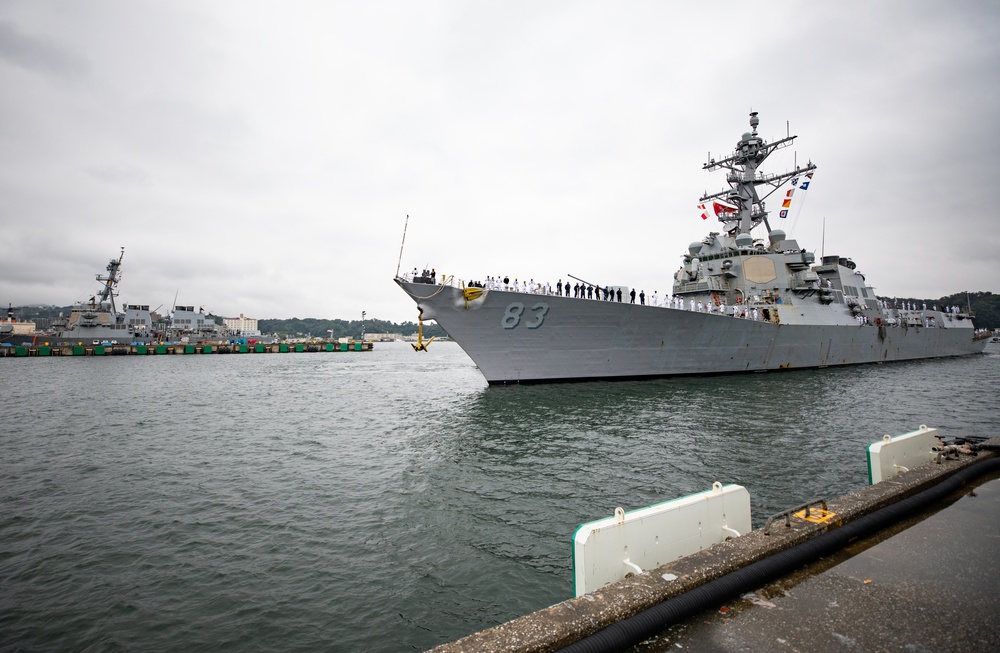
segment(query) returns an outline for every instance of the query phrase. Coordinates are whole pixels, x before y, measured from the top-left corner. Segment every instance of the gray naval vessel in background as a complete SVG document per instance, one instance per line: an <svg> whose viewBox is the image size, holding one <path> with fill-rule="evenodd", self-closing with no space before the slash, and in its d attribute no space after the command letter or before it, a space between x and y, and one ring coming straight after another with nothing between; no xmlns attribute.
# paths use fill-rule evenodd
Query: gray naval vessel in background
<svg viewBox="0 0 1000 653"><path fill-rule="evenodd" d="M168 324L165 329L156 330L149 305L126 304L123 311L118 310L116 299L122 276L121 270L124 253L124 246L118 258L110 260L106 267L107 275L97 274L96 279L101 289L87 301L74 303L67 319L61 315L49 331L36 332L33 323L20 321L15 318L12 307L8 306L8 317L0 322L0 346L33 345L49 345L53 346L103 344L141 344L160 341L194 342L220 342L237 337L225 330L202 310L196 313L193 306L173 306Z"/></svg>
<svg viewBox="0 0 1000 653"><path fill-rule="evenodd" d="M27 345L36 344L63 345L100 343L129 344L136 340L136 333L134 327L126 321L125 315L119 312L116 307L117 287L121 280L121 267L124 254L123 246L118 258L110 260L106 267L106 275L96 274L96 279L101 285L100 291L85 302L78 302L73 305L69 318L59 320L55 325L52 333L32 333L13 334L7 337L0 337L1 343L15 345Z"/></svg>
<svg viewBox="0 0 1000 653"><path fill-rule="evenodd" d="M977 338L970 314L955 307L891 306L879 299L851 259L826 255L819 261L781 230L770 228L764 200L790 179L793 185L812 175L812 162L782 174L760 174L757 169L774 150L790 145L796 135L768 143L757 134L758 116L750 113L751 132L743 133L732 156L703 165L705 171L726 170L729 189L700 199L724 226L690 245L674 278L672 297L659 306L624 302L569 296L569 284L557 294L546 288L527 288L491 279L481 287L468 287L452 278L439 280L428 274L396 275L395 282L416 302L421 320L434 319L470 356L490 384L630 379L810 368L960 356L983 352L987 339ZM767 229L767 241L754 239L750 232L761 224Z"/></svg>

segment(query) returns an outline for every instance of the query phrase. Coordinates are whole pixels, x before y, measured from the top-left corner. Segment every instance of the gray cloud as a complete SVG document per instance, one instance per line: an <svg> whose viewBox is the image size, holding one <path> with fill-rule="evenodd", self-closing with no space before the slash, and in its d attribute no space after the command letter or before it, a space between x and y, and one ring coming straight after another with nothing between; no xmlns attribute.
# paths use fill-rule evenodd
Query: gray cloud
<svg viewBox="0 0 1000 653"><path fill-rule="evenodd" d="M61 78L74 79L84 76L88 68L86 59L69 49L51 41L44 37L28 35L20 31L14 22L0 20L0 58L10 64L34 72L39 72Z"/></svg>
<svg viewBox="0 0 1000 653"><path fill-rule="evenodd" d="M620 7L601 2L399 3L265 5L135 2L52 3L39 0L0 7L0 84L17 92L0 94L0 226L11 247L0 261L0 301L66 303L90 294L93 276L125 245L123 299L154 305L178 299L222 313L270 317L301 316L415 318L415 308L392 284L406 214L411 214L402 267L430 266L465 279L502 274L553 281L569 274L665 292L687 244L714 227L697 219L697 197L723 188L724 178L701 171L707 155L724 156L747 128L747 112L758 110L765 139L798 133L796 146L775 154L765 167L778 172L810 157L820 166L813 186L787 229L808 249L819 251L826 222L826 250L852 257L881 294L935 297L965 289L1000 291L1000 269L989 261L1000 230L984 196L992 186L992 153L1000 148L1000 8L985 2L767 3L748 13L739 1L694 7L644 1Z"/></svg>

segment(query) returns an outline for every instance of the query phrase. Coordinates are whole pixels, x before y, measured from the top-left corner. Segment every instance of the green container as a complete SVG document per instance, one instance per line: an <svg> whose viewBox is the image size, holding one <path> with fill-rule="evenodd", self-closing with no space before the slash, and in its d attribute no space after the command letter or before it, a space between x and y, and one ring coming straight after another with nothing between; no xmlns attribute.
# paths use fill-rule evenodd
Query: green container
<svg viewBox="0 0 1000 653"><path fill-rule="evenodd" d="M204 345L203 349L203 353L208 354L214 353L213 352L213 347L210 345Z"/></svg>
<svg viewBox="0 0 1000 653"><path fill-rule="evenodd" d="M279 344L279 353L287 353L288 351L288 345L284 343Z"/></svg>
<svg viewBox="0 0 1000 653"><path fill-rule="evenodd" d="M139 355L146 355L147 353L147 347L144 345L137 345L136 348L136 354Z"/></svg>
<svg viewBox="0 0 1000 653"><path fill-rule="evenodd" d="M165 345L157 345L155 349L155 353L158 354L165 354L167 353L167 349Z"/></svg>
<svg viewBox="0 0 1000 653"><path fill-rule="evenodd" d="M14 351L15 349L15 356L22 357L27 356L27 346L15 346Z"/></svg>
<svg viewBox="0 0 1000 653"><path fill-rule="evenodd" d="M242 345L239 345L239 353L247 353L248 351L248 346L244 344L240 344Z"/></svg>
<svg viewBox="0 0 1000 653"><path fill-rule="evenodd" d="M346 343L341 343L340 351L347 351L348 349L348 344Z"/></svg>
<svg viewBox="0 0 1000 653"><path fill-rule="evenodd" d="M81 345L74 345L72 348L72 354L75 356L83 356L85 353L85 348Z"/></svg>
<svg viewBox="0 0 1000 653"><path fill-rule="evenodd" d="M105 346L103 345L98 345L94 347L94 355L97 356L101 356L105 355Z"/></svg>
<svg viewBox="0 0 1000 653"><path fill-rule="evenodd" d="M193 345L185 345L184 348L184 353L187 354L191 354L195 353L195 346Z"/></svg>
<svg viewBox="0 0 1000 653"><path fill-rule="evenodd" d="M330 352L334 351L334 347L332 343L327 343L325 346L325 351Z"/></svg>
<svg viewBox="0 0 1000 653"><path fill-rule="evenodd" d="M355 343L355 350L358 351L362 351L363 347L363 343L359 342L357 343Z"/></svg>
<svg viewBox="0 0 1000 653"><path fill-rule="evenodd" d="M255 352L257 353L261 353L265 352L265 346L262 344L259 344L255 345Z"/></svg>
<svg viewBox="0 0 1000 653"><path fill-rule="evenodd" d="M304 345L298 342L295 346L295 352L303 352L304 350Z"/></svg>
<svg viewBox="0 0 1000 653"><path fill-rule="evenodd" d="M51 347L47 346L40 346L38 349L38 356L51 356Z"/></svg>

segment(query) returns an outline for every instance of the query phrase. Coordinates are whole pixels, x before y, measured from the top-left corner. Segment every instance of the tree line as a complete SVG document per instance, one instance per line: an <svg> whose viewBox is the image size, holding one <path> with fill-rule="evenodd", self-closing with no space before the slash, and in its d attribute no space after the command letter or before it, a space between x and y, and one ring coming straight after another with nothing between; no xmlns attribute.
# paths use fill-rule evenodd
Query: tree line
<svg viewBox="0 0 1000 653"><path fill-rule="evenodd" d="M362 320L352 320L312 318L293 318L287 319L258 319L258 329L265 334L275 333L284 338L292 337L341 338L349 338L360 339L362 331ZM411 321L398 323L377 319L364 320L364 332L368 334L375 333L391 333L412 336L417 334L418 324ZM444 337L448 335L437 323L424 323L423 328L424 337Z"/></svg>

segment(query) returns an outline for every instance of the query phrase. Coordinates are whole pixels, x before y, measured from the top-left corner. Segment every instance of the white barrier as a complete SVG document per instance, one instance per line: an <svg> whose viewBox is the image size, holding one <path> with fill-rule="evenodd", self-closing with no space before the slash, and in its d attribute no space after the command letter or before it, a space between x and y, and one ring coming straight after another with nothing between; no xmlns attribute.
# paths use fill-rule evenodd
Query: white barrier
<svg viewBox="0 0 1000 653"><path fill-rule="evenodd" d="M938 429L921 425L918 430L893 437L885 434L881 441L871 444L867 451L869 478L870 486L917 466L933 461L936 455L932 448L940 445Z"/></svg>
<svg viewBox="0 0 1000 653"><path fill-rule="evenodd" d="M640 573L696 552L732 537L736 537L751 531L750 499L748 490L738 485L726 485L716 482L710 490L625 513L620 507L615 510L615 516L581 525L574 535L574 592L579 596L625 578L629 574Z"/></svg>

